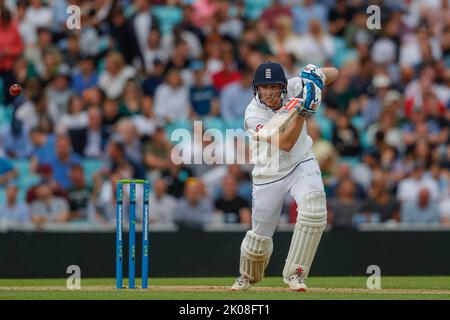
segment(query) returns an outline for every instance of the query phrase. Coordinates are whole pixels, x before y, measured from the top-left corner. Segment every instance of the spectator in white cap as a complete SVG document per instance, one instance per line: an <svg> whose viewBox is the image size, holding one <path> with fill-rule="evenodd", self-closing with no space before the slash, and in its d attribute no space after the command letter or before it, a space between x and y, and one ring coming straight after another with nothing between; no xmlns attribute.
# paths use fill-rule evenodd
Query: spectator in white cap
<svg viewBox="0 0 450 320"><path fill-rule="evenodd" d="M391 83L390 79L386 74L379 74L375 75L372 81L372 86L375 90L375 94L372 98L368 100L367 104L363 107L363 111L362 113L365 126L367 126L371 124L377 120L382 109L383 102L386 95L390 87Z"/></svg>

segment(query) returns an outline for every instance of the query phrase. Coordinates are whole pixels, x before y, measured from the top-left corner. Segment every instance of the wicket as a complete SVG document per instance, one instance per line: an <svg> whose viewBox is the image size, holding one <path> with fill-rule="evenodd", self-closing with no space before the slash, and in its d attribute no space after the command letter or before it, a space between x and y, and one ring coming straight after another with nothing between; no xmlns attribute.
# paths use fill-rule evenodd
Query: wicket
<svg viewBox="0 0 450 320"><path fill-rule="evenodd" d="M122 270L123 264L123 241L122 237L123 229L123 184L130 184L129 209L129 246L128 257L129 275L128 273L129 289L135 288L135 271L136 249L135 239L136 215L136 184L143 184L143 206L142 241L142 288L148 288L149 242L149 184L147 180L134 180L127 179L117 181L116 198L116 289L122 289L122 280L123 274Z"/></svg>

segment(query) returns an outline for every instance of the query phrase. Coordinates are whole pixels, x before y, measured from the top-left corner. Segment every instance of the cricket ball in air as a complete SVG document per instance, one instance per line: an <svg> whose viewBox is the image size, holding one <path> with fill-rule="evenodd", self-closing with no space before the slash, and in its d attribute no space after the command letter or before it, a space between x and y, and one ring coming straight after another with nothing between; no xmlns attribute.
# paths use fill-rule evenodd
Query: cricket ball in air
<svg viewBox="0 0 450 320"><path fill-rule="evenodd" d="M14 84L10 86L9 91L12 97L13 96L19 96L22 92L22 87L18 84Z"/></svg>

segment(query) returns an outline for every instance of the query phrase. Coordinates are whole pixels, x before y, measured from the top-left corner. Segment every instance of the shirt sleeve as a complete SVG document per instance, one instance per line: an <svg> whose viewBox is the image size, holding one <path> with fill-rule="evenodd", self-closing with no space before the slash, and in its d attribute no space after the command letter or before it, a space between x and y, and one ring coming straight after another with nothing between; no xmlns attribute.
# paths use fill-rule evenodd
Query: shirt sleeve
<svg viewBox="0 0 450 320"><path fill-rule="evenodd" d="M251 117L246 119L245 120L244 127L246 132L247 132L250 134L257 132L262 128L267 121L261 118L255 117Z"/></svg>

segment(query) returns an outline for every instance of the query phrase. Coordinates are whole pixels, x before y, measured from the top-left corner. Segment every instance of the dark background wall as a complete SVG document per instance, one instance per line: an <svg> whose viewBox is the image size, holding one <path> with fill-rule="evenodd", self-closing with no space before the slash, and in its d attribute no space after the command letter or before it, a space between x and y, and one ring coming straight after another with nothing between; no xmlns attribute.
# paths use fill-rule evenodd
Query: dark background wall
<svg viewBox="0 0 450 320"><path fill-rule="evenodd" d="M410 232L364 232L348 230L333 230L324 234L310 275L330 276L345 275L366 275L366 270L369 265L380 265L382 275L450 275L450 231ZM0 234L0 278L66 277L66 267L73 264L80 266L83 277L115 277L115 233L100 233L8 232ZM244 232L152 232L150 238L150 277L213 276L236 276L238 272L239 250ZM266 274L272 276L280 276L291 239L292 232L277 232L274 237L274 252ZM140 276L140 233L136 237L138 257L136 275ZM127 234L124 238L125 255L123 259L127 260ZM127 273L127 262L124 262L124 277Z"/></svg>

